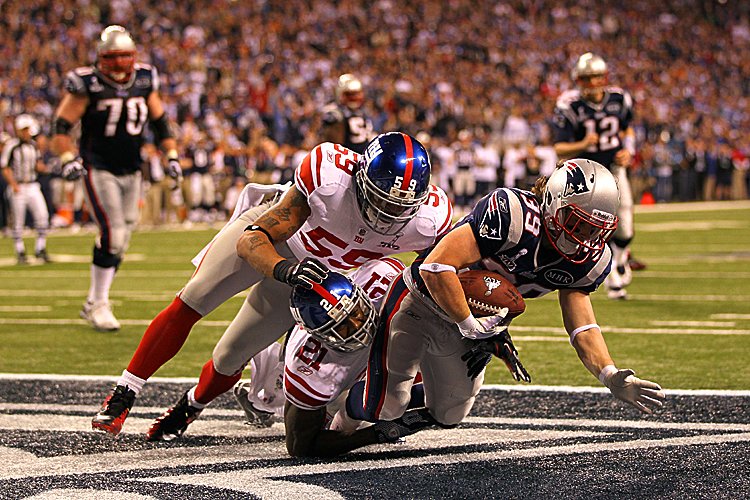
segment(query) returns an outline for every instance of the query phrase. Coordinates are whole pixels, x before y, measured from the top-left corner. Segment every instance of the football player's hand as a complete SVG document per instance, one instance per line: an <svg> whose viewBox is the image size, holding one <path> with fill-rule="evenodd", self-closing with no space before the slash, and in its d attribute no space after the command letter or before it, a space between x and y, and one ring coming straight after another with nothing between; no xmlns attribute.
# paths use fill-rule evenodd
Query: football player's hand
<svg viewBox="0 0 750 500"><path fill-rule="evenodd" d="M508 322L505 321L508 312L508 308L503 308L497 315L476 318L472 315L458 324L462 336L474 340L479 340L489 338L497 335L507 330Z"/></svg>
<svg viewBox="0 0 750 500"><path fill-rule="evenodd" d="M614 157L614 164L621 166L626 167L630 165L632 160L632 155L630 151L624 148L616 153Z"/></svg>
<svg viewBox="0 0 750 500"><path fill-rule="evenodd" d="M583 140L583 144L584 148L589 148L589 147L598 145L599 141L599 135L596 133L590 133L585 136Z"/></svg>
<svg viewBox="0 0 750 500"><path fill-rule="evenodd" d="M665 394L661 392L661 388L658 384L645 380L640 379L634 376L634 371L629 369L618 370L612 366L612 369L607 371L603 370L602 382L611 392L615 398L628 403L634 406L644 413L651 413L649 406L656 408L661 407L665 398Z"/></svg>
<svg viewBox="0 0 750 500"><path fill-rule="evenodd" d="M178 158L169 158L167 162L166 172L168 176L177 181L179 185L183 178L182 170Z"/></svg>
<svg viewBox="0 0 750 500"><path fill-rule="evenodd" d="M62 164L61 175L64 180L68 181L72 181L76 180L82 176L86 172L81 162L81 158L75 157L73 159L66 162Z"/></svg>
<svg viewBox="0 0 750 500"><path fill-rule="evenodd" d="M492 338L478 341L472 349L463 355L461 359L467 363L468 372L467 374L473 381L478 376L490 361L493 355L503 360L512 374L514 380L519 381L531 382L531 378L518 358L518 354L506 329L503 333Z"/></svg>
<svg viewBox="0 0 750 500"><path fill-rule="evenodd" d="M273 277L277 280L293 286L298 285L311 290L313 283L320 283L328 276L328 269L323 263L313 258L307 257L300 262L294 263L287 260L283 260L276 264L273 271Z"/></svg>

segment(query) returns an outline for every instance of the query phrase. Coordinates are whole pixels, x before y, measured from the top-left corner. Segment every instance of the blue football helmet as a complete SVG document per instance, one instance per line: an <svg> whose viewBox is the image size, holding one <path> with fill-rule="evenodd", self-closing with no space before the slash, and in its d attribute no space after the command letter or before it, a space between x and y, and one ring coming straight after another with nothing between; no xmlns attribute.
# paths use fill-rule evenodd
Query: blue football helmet
<svg viewBox="0 0 750 500"><path fill-rule="evenodd" d="M371 344L378 322L378 315L372 303L360 286L351 282L346 276L336 272L329 272L327 277L319 284L314 284L312 290L295 285L290 300L290 309L296 321L305 328L308 333L328 347L341 352L352 352L367 347Z"/></svg>
<svg viewBox="0 0 750 500"><path fill-rule="evenodd" d="M369 143L356 173L356 193L361 214L367 226L377 233L385 235L396 235L416 215L420 207L426 200L429 194L431 166L427 151L421 143L408 135L397 132L391 132L378 136Z"/></svg>

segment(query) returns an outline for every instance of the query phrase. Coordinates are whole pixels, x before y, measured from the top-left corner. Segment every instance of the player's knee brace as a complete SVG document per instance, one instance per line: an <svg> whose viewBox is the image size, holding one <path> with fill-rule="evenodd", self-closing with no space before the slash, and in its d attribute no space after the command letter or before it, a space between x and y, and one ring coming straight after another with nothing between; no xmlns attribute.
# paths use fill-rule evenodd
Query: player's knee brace
<svg viewBox="0 0 750 500"><path fill-rule="evenodd" d="M632 237L627 238L617 237L613 237L611 241L617 247L623 249L627 248L627 247L630 243L632 241Z"/></svg>
<svg viewBox="0 0 750 500"><path fill-rule="evenodd" d="M121 262L122 258L120 255L116 255L108 252L107 251L95 246L93 253L93 264L100 267L105 268L112 268L110 267L118 268Z"/></svg>

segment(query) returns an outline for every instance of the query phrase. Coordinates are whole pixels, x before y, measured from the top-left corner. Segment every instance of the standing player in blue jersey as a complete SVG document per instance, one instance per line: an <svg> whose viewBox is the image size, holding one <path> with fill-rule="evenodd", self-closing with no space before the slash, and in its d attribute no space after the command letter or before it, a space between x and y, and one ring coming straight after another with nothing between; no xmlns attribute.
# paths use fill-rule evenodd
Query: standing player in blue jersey
<svg viewBox="0 0 750 500"><path fill-rule="evenodd" d="M635 151L635 134L630 124L633 118L633 99L628 92L618 87L608 85L609 72L607 64L600 56L587 52L578 59L571 75L579 88L562 93L557 100L554 119L556 137L554 147L559 158L581 158L593 160L607 167L617 179L620 190L620 205L617 215L619 219L618 227L611 241L614 265L605 285L610 299L623 299L627 297L625 288L631 281L631 270L628 260L630 243L634 235L633 222L633 200L627 172Z"/></svg>
<svg viewBox="0 0 750 500"><path fill-rule="evenodd" d="M360 79L351 74L344 74L339 77L335 91L338 102L331 102L322 108L321 112L322 142L332 142L343 146L358 153L363 154L368 144L376 135L372 121L367 115L364 103L365 99L364 88Z"/></svg>
<svg viewBox="0 0 750 500"><path fill-rule="evenodd" d="M141 180L141 149L146 122L150 122L155 141L166 153L168 174L179 181L182 176L177 150L159 93L159 79L155 68L135 62L136 45L129 33L121 26L112 25L104 29L97 44L97 63L93 66L77 68L66 75L64 96L55 114L52 133L52 146L61 160L63 178L74 181L82 176L91 214L99 228L99 235L94 246L90 291L80 314L97 330L110 331L119 329L120 325L113 314L109 299L109 291L117 269L128 246L132 229L137 220ZM78 156L74 153L73 142L69 134L74 125L80 121L81 128Z"/></svg>
<svg viewBox="0 0 750 500"><path fill-rule="evenodd" d="M530 381L507 332L507 322L503 315L475 318L470 312L457 272L478 265L500 273L513 283L525 298L535 298L557 289L563 321L571 342L584 366L618 398L645 412L650 412L649 406L661 407L664 396L658 384L636 378L631 370L618 370L610 356L596 319L589 296L606 278L611 266L611 252L606 243L617 227L618 188L614 176L601 165L590 160L576 159L563 162L548 178L540 178L532 192L511 188L497 189L479 201L470 214L423 254L389 288L381 314L380 328L373 341L366 381L352 388L346 406L348 417L369 421L397 419L403 414L409 402L411 386L418 370L422 373L426 406L435 420L444 426L457 424L467 416L483 381L484 368L494 354L504 360L516 380Z"/></svg>

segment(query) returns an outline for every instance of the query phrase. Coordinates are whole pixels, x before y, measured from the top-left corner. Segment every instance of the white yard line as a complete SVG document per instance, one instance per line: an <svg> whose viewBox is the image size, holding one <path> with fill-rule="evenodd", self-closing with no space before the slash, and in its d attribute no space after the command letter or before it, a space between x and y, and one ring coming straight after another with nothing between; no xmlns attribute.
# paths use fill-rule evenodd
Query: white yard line
<svg viewBox="0 0 750 500"><path fill-rule="evenodd" d="M679 212L702 212L712 210L729 210L750 209L750 201L743 200L737 201L724 201L708 202L704 201L698 202L674 203L647 205L635 205L634 209L635 213L643 214L652 213Z"/></svg>
<svg viewBox="0 0 750 500"><path fill-rule="evenodd" d="M481 390L494 390L532 392L540 392L599 393L606 393L610 391L604 387L578 386L562 386L491 384L483 385ZM24 374L0 373L0 380L12 380L24 381L37 380L41 381L98 382L110 383L118 380L118 376L67 375L53 374ZM729 390L692 390L668 389L664 391L669 395L717 396L730 397L750 397L750 390L745 391ZM194 384L198 383L198 378L186 377L151 377L148 382L153 383ZM0 403L0 409L4 408L12 403ZM224 411L208 408L220 415ZM69 408L77 409L79 407L72 404ZM33 405L23 404L33 409Z"/></svg>

